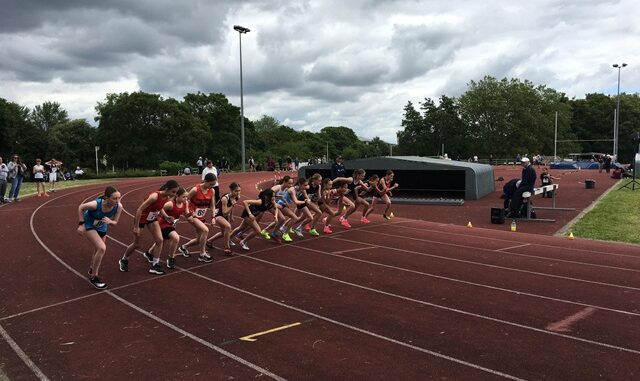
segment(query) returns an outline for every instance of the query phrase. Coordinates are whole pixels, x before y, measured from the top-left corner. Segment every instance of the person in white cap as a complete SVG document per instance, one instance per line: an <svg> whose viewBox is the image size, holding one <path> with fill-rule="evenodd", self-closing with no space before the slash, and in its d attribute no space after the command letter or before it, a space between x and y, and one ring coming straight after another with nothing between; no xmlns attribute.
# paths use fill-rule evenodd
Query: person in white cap
<svg viewBox="0 0 640 381"><path fill-rule="evenodd" d="M534 168L530 163L530 159L524 156L521 160L521 164L523 168L521 180L520 184L512 196L509 211L508 218L516 218L520 217L520 210L522 203L522 194L525 192L532 192L537 178L536 172Z"/></svg>

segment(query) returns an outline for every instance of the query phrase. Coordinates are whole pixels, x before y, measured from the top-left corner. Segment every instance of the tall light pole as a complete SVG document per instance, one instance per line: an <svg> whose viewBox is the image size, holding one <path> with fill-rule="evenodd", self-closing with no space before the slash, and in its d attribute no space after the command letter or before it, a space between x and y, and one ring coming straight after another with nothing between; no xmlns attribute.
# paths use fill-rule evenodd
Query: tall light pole
<svg viewBox="0 0 640 381"><path fill-rule="evenodd" d="M618 158L618 134L619 130L620 110L620 73L622 68L627 66L626 62L621 64L622 65L616 64L611 65L619 70L618 71L617 95L617 102L615 119L614 134L614 150L613 154L617 161Z"/></svg>
<svg viewBox="0 0 640 381"><path fill-rule="evenodd" d="M244 116L243 97L243 81L242 58L242 34L250 33L250 29L238 25L234 25L234 30L239 31L239 35L240 67L240 85L241 107L241 132L242 170L244 173L246 170L245 142Z"/></svg>

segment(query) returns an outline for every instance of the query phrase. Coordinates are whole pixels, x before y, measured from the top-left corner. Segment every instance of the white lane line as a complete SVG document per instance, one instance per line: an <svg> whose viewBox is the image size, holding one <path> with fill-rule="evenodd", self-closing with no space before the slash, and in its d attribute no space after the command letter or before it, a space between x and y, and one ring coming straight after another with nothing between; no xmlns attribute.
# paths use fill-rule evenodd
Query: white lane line
<svg viewBox="0 0 640 381"><path fill-rule="evenodd" d="M49 379L37 366L29 357L12 338L4 328L0 324L0 334L9 345L19 357L36 376L40 380L44 381L48 381Z"/></svg>
<svg viewBox="0 0 640 381"><path fill-rule="evenodd" d="M480 287L503 292L515 294L521 296L526 296L573 305L594 308L601 310L627 315L640 317L640 313L606 307L551 297L512 289L508 289L454 278L439 275L381 263L362 259L348 256L338 255L336 251L332 253L306 247L294 243L292 246L330 256L333 256L345 260L355 261L372 265L424 276L473 286ZM388 251L388 249L378 247L378 249Z"/></svg>
<svg viewBox="0 0 640 381"><path fill-rule="evenodd" d="M525 244L524 244L503 248L492 250L495 251L505 251L518 248L529 246L531 246L531 244L527 243ZM516 253L512 253L516 255L522 255L517 253ZM549 259L556 260L552 258L551 258L547 258Z"/></svg>
<svg viewBox="0 0 640 381"><path fill-rule="evenodd" d="M410 344L385 336L321 315L296 307L284 303L237 287L219 281L189 270L184 270L190 273L205 280L219 285L251 296L280 306L288 309L312 316L318 319L370 336L408 348L459 364L512 380L523 380L521 378L475 364L453 357ZM304 272L304 271L290 268L295 271ZM256 259L252 257L243 257L250 259ZM326 278L335 281L334 279L325 277Z"/></svg>
<svg viewBox="0 0 640 381"><path fill-rule="evenodd" d="M608 287L624 289L627 290L640 291L640 288L595 281L587 280L576 278L525 270L502 266L454 258L410 250L390 247L379 245L375 245L380 248L404 252L417 255L441 259L449 261L464 263L484 267L529 274L540 276L573 281L590 284L594 284ZM357 243L360 241L357 241L339 237L334 237L334 239L345 241L346 242ZM371 242L367 244L373 245Z"/></svg>
<svg viewBox="0 0 640 381"><path fill-rule="evenodd" d="M244 365L274 379L281 381L287 380L263 368L229 352L217 346L170 323L127 301L109 290L101 291L106 293L122 303L155 320L165 326L203 345ZM84 275L77 271L58 256L41 240L34 227L34 219L39 210L47 204L61 197L47 201L42 204L32 212L30 220L30 225L31 231L34 237L39 243L50 255L71 272L75 274L82 279L87 280Z"/></svg>
<svg viewBox="0 0 640 381"><path fill-rule="evenodd" d="M344 250L331 252L333 254L339 254L351 252L364 250L371 249L375 249L375 247L373 246L365 246L367 247L362 247L351 249ZM300 247L295 244L292 244L292 246L295 246Z"/></svg>
<svg viewBox="0 0 640 381"><path fill-rule="evenodd" d="M528 254L516 253L512 252L508 255L529 258L539 259L545 261L549 261L576 264L586 266L610 269L629 272L640 273L640 269L632 269L607 265L597 264L586 262L576 261L551 257L540 256ZM370 234L390 236L390 237L406 239L415 241L432 243L447 246L476 250L477 251L494 252L504 253L505 248L501 249L489 249L473 246L450 243L412 237L367 230L362 230L362 231Z"/></svg>
<svg viewBox="0 0 640 381"><path fill-rule="evenodd" d="M640 256L625 254L613 253L589 249L559 246L546 243L532 243L533 246L546 247L565 250L563 251L577 251L583 253L587 252L597 254L608 256L614 256L631 258L636 259L640 259ZM521 243L521 241L475 235L471 235L471 237L483 240L489 240L513 243ZM432 232L436 232L440 234L453 235L458 237L465 234L463 233L455 233L443 230L431 230ZM419 220L406 220L407 223L416 223L425 222L430 225L433 224L440 226L446 227L448 224L440 224ZM407 226L403 225L402 227L408 229L420 231L424 232L425 228L423 227L419 228L411 226ZM614 244L629 246L639 246L636 244L630 244L618 242L611 242ZM491 229L487 229L487 231L494 231ZM545 238L550 236L541 236Z"/></svg>
<svg viewBox="0 0 640 381"><path fill-rule="evenodd" d="M636 354L640 354L639 350L623 347L578 337L548 331L538 328L497 318L449 307L417 299L377 289L330 277L300 269L276 263L254 257L244 257L244 258L269 264L273 266L282 268L319 278L380 294L407 301L451 312L512 326L536 332L560 337L572 340L586 343L594 345ZM218 282L212 279L213 282Z"/></svg>

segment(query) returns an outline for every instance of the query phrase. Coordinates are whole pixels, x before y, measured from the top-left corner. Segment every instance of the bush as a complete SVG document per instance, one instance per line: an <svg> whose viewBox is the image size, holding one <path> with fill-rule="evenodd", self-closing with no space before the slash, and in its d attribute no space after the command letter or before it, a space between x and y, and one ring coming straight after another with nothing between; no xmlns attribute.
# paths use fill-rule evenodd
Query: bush
<svg viewBox="0 0 640 381"><path fill-rule="evenodd" d="M177 175L179 171L183 170L184 168L188 166L188 164L180 162L164 161L162 162L161 162L159 166L160 170L166 170L168 175Z"/></svg>
<svg viewBox="0 0 640 381"><path fill-rule="evenodd" d="M100 172L97 176L94 171L86 170L83 179L92 179L115 178L142 177L146 177L159 176L160 174L159 170L152 170L136 169L132 168L127 170L112 172L113 171L108 171Z"/></svg>

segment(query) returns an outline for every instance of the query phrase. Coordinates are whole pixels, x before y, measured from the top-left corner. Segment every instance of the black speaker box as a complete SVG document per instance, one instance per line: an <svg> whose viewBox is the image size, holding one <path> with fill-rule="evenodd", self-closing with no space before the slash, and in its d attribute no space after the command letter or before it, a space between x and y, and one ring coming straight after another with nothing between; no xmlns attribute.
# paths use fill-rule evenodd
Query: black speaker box
<svg viewBox="0 0 640 381"><path fill-rule="evenodd" d="M491 223L494 224L504 224L505 222L505 213L504 209L500 208L491 208Z"/></svg>

